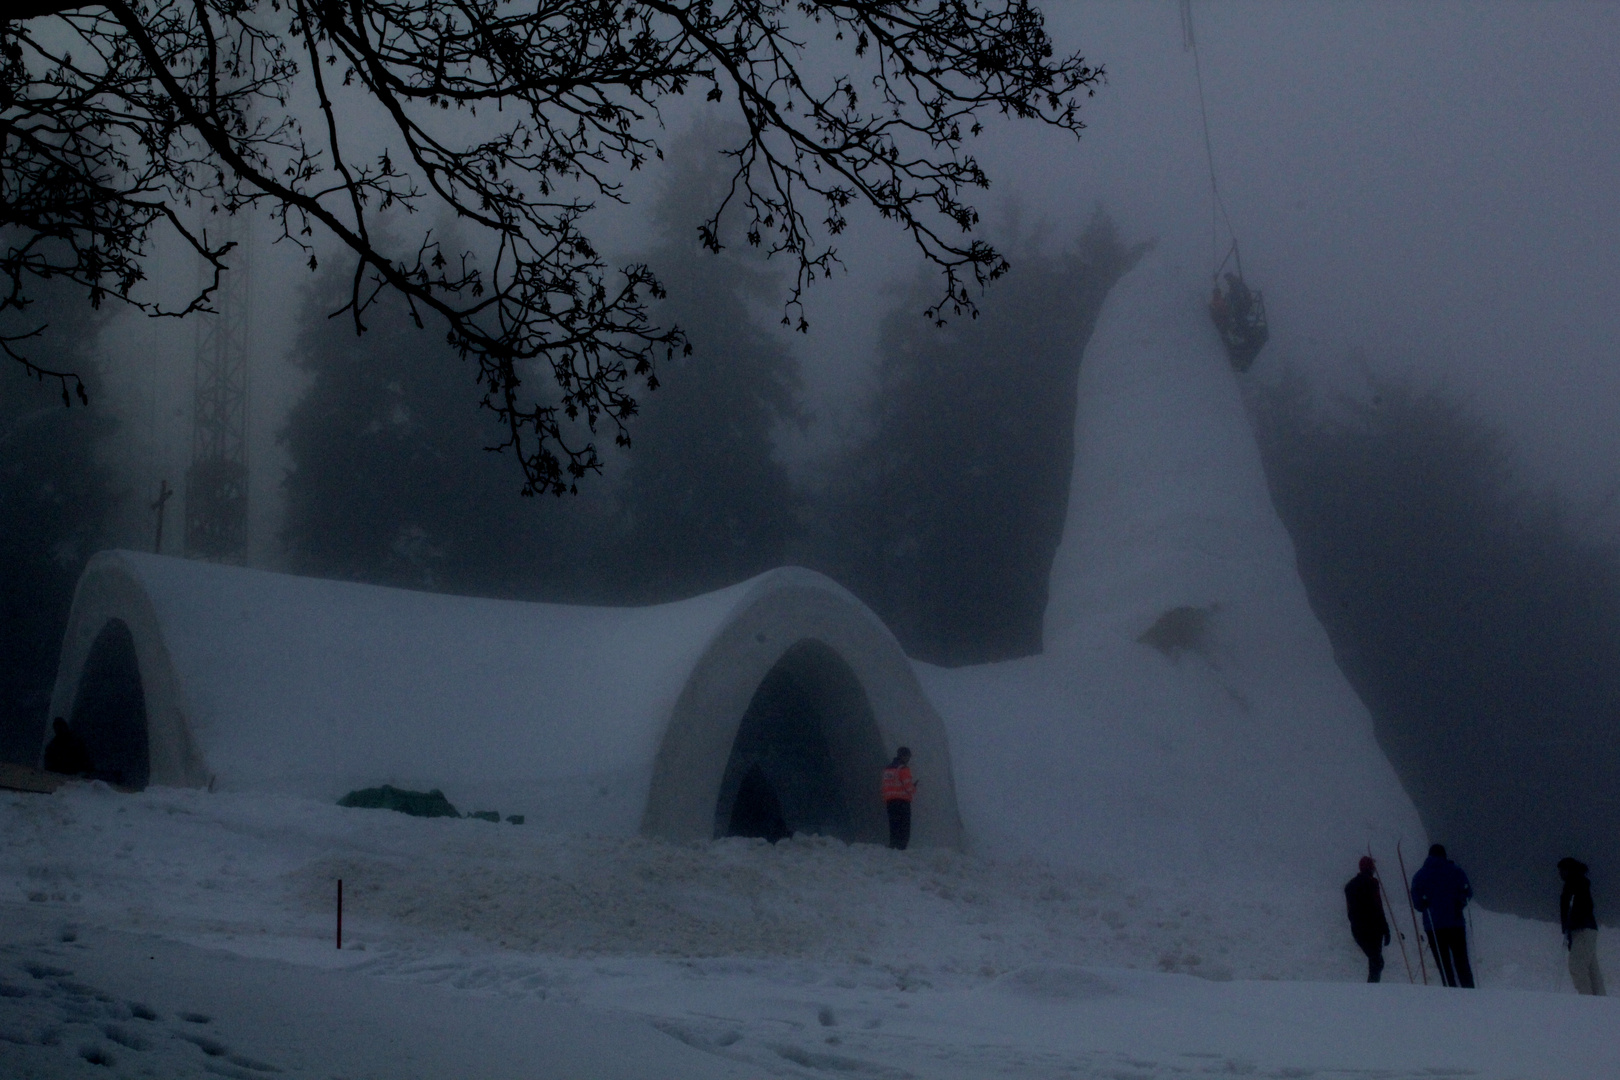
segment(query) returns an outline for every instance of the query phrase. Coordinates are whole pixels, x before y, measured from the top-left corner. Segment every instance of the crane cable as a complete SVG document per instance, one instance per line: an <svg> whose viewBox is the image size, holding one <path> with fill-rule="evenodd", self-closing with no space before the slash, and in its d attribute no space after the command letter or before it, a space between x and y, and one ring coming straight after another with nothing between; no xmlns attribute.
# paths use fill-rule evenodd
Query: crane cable
<svg viewBox="0 0 1620 1080"><path fill-rule="evenodd" d="M1236 236L1219 188L1214 162L1203 80L1193 23L1192 0L1179 0L1184 51L1190 52L1193 58L1202 126L1202 132L1212 199L1211 205L1212 277L1217 277L1228 259L1236 258L1238 277L1242 277L1241 257L1238 252ZM1224 258L1221 253L1220 225L1224 222L1231 243Z"/></svg>

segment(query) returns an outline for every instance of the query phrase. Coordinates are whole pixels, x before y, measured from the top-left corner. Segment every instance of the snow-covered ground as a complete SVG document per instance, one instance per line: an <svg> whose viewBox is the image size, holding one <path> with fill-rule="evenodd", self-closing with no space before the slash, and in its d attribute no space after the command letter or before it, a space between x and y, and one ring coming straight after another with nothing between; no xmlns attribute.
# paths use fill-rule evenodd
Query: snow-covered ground
<svg viewBox="0 0 1620 1080"><path fill-rule="evenodd" d="M1620 1062L1620 1007L1572 995L1556 925L1476 911L1475 950L1482 989L1474 994L1408 985L1399 949L1389 949L1388 983L1370 988L1343 922L1342 898L1272 882L1210 875L1128 879L933 850L894 851L821 839L676 845L642 839L551 836L525 826L344 809L300 798L163 789L123 796L96 784L72 784L55 794L0 797L0 1076L345 1076L584 1076L1167 1077L1179 1075L1609 1077ZM333 948L335 881L345 881L345 949ZM1603 964L1620 974L1614 935L1604 935Z"/></svg>

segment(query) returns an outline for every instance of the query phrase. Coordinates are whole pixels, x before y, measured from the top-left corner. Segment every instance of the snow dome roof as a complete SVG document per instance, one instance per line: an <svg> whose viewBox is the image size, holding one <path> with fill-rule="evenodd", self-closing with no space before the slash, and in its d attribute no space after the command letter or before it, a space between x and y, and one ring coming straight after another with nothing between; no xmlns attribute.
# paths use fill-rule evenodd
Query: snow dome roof
<svg viewBox="0 0 1620 1080"><path fill-rule="evenodd" d="M917 802L914 835L918 844L956 846L961 840L950 758L942 725L893 637L859 601L821 574L787 567L691 600L642 608L563 606L447 596L259 571L115 550L95 556L78 584L51 707L85 737L123 755L134 782L283 792L326 798L382 782L413 789L440 788L464 809L492 808L558 829L704 840L726 829L724 800L737 798L740 768L761 764L793 819L795 761L823 770L816 786L841 793L834 805L805 805L797 814L846 839L879 840L886 836L877 775L896 745L909 744L926 798ZM788 714L798 742L783 746L754 738L739 761L750 718L762 708ZM106 718L144 712L144 741Z"/></svg>

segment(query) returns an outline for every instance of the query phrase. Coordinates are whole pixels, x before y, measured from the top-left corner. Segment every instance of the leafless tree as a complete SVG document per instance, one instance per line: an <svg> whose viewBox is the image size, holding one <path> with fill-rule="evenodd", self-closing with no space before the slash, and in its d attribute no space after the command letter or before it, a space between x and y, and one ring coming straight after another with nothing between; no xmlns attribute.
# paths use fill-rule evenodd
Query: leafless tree
<svg viewBox="0 0 1620 1080"><path fill-rule="evenodd" d="M418 323L435 313L458 348L478 363L485 405L497 412L525 475L525 493L566 491L600 465L595 440L600 424L626 445L636 379L655 388L654 362L685 346L679 328L654 325L646 304L661 288L646 265L610 268L582 226L600 200L623 200L625 175L657 156L662 107L675 95L701 94L742 119L747 140L730 151L735 176L700 236L717 251L723 218L795 269L783 318L803 329L802 289L837 264L836 242L852 204L865 203L896 224L943 273L933 318L973 311L972 289L1001 274L1005 260L972 234L979 216L965 198L989 180L966 146L988 113L1034 120L1079 135L1079 105L1102 77L1078 55L1058 56L1037 8L1022 0L496 0L9 0L0 16L0 230L0 311L25 309L38 279L61 275L84 287L95 304L111 297L160 318L206 310L231 248L197 221L210 215L265 211L314 267L319 233L333 237L354 263L345 312L358 331L381 291L401 293ZM154 243L166 229L213 267L213 279L183 303L164 307L143 280ZM470 249L446 252L431 229L421 229L402 252L386 240L377 218L392 209L454 218ZM76 385L76 377L30 360L25 331L2 346L36 375Z"/></svg>

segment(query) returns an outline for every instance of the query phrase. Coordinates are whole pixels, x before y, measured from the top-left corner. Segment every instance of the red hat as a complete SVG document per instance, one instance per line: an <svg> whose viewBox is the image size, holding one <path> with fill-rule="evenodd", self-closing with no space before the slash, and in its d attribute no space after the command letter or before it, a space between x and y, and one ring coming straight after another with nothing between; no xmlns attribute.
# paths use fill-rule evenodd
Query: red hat
<svg viewBox="0 0 1620 1080"><path fill-rule="evenodd" d="M1376 864L1371 856L1362 856L1359 862L1359 870L1364 873L1372 873L1375 869Z"/></svg>

